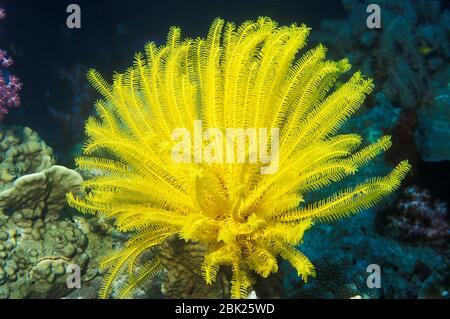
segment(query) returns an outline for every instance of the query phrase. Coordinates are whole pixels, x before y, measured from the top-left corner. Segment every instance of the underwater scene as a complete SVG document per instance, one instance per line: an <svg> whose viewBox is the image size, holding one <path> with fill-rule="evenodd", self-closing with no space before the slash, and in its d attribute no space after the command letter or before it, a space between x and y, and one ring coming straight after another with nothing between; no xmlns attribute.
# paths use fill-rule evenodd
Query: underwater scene
<svg viewBox="0 0 450 319"><path fill-rule="evenodd" d="M450 1L345 0L153 1L133 0L0 0L0 299L262 299L450 299ZM248 313L273 313L273 302L245 303ZM207 315L208 309L179 303L174 313Z"/></svg>

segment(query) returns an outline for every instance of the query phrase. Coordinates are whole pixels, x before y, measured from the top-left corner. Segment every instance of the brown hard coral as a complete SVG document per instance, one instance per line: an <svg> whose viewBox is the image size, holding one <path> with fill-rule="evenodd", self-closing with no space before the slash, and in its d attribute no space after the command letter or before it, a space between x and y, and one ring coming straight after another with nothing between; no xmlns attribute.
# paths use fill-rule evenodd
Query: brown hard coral
<svg viewBox="0 0 450 319"><path fill-rule="evenodd" d="M20 213L15 214L15 217L20 216L27 220L33 220L43 216L44 209L48 211L46 218L51 218L54 212L53 218L57 218L60 211L65 205L65 194L68 192L75 192L79 194L83 192L81 187L82 179L78 173L62 166L55 165L40 172L23 176L17 179L11 187L0 192L0 208L7 207L15 211L20 210Z"/></svg>
<svg viewBox="0 0 450 319"><path fill-rule="evenodd" d="M212 285L207 284L197 269L201 267L207 247L199 242L189 242L187 243L176 236L170 236L161 246L158 250L158 256L162 264L166 270L166 274L161 289L165 297L170 298L180 298L184 299L195 298L229 298L230 282L226 273L222 270L218 275L218 280Z"/></svg>
<svg viewBox="0 0 450 319"><path fill-rule="evenodd" d="M20 176L27 174L38 172L47 168L54 164L53 151L51 147L47 146L45 142L40 138L38 134L29 128L25 127L3 126L0 130L0 189L4 188L15 179Z"/></svg>
<svg viewBox="0 0 450 319"><path fill-rule="evenodd" d="M71 292L66 283L69 266L76 265L80 268L83 284L98 275L98 252L110 248L112 239L105 239L102 233L90 231L97 221L75 216L68 218L65 213L65 195L68 191L83 194L82 177L75 171L59 165L48 166L50 162L44 159L49 153L42 152L46 147L32 142L22 144L20 138L10 135L2 140L8 139L10 143L6 153L12 158L22 158L24 154L32 154L36 156L25 171L31 173L20 176L15 176L15 180L4 184L0 192L0 298L59 298ZM23 171L17 169L17 164L14 172L18 174ZM31 134L31 140L38 135ZM18 147L19 151L14 151L14 147ZM15 157L10 154L22 154Z"/></svg>

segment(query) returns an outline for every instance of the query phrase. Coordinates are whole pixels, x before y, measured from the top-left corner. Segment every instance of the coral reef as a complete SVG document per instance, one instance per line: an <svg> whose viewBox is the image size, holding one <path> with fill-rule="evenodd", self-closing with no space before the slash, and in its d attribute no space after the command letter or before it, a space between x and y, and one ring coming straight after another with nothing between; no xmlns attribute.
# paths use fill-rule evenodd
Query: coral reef
<svg viewBox="0 0 450 319"><path fill-rule="evenodd" d="M450 261L448 255L442 255L432 248L409 245L391 238L383 236L376 232L377 213L373 210L369 210L356 216L348 221L340 221L332 225L318 225L306 234L303 249L311 259L318 269L318 277L305 284L297 276L295 272L287 265L282 265L285 270L284 283L284 297L293 298L348 298L358 295L365 299L372 298L448 298L448 292L450 288ZM366 281L371 273L367 272L367 265L378 264L381 270L381 288L367 288Z"/></svg>
<svg viewBox="0 0 450 319"><path fill-rule="evenodd" d="M398 200L395 206L395 210L387 215L385 218L381 218L379 230L385 234L405 241L410 244L415 244L420 243L426 245L441 247L448 244L450 239L450 217L448 213L448 203L435 199L434 201L428 190L421 189L417 186L410 186L404 189L402 196Z"/></svg>
<svg viewBox="0 0 450 319"><path fill-rule="evenodd" d="M376 87L381 89L374 99L368 101L368 111L360 117L367 120L347 123L346 130L359 129L364 133L364 137L386 133L392 134L395 152L387 152L385 158L390 162L396 162L405 156L414 164L421 161L440 161L450 159L449 89L449 47L450 15L448 11L441 10L439 1L377 1L382 11L382 28L369 30L361 17L367 17L366 8L370 1L343 0L343 4L350 12L343 20L326 20L321 24L325 32L316 32L316 39L331 47L330 53L350 52L349 59L354 65L373 76ZM306 235L304 249L308 250L321 275L309 284L295 283L295 274L288 275L285 282L288 296L323 298L338 296L345 299L358 294L364 298L411 298L448 297L449 285L449 265L447 245L449 224L446 203L432 200L430 193L414 186L408 188L390 205L365 213L365 219L360 216L345 225L338 223L333 230L326 226L320 226ZM368 275L364 269L371 263L380 264L382 272L382 289L368 289L364 282ZM337 239L330 246L322 247L316 230L324 232ZM367 165L364 170L387 169L386 164L376 163L380 165ZM373 128L375 122L384 123L382 132Z"/></svg>
<svg viewBox="0 0 450 319"><path fill-rule="evenodd" d="M392 132L393 142L398 144L397 152L390 160L396 160L399 155L406 156L415 164L420 157L426 161L450 160L450 146L447 142L450 138L448 95L448 87L450 52L450 12L441 9L440 1L378 1L382 11L382 29L368 29L362 18L367 16L366 9L370 1L352 0L342 0L349 13L346 19L338 20L323 20L322 25L323 32L316 32L316 40L327 45L332 53L341 54L348 51L350 62L367 74L373 76L376 87L380 88L394 106L404 109L396 127ZM377 108L376 102L370 101L369 106Z"/></svg>
<svg viewBox="0 0 450 319"><path fill-rule="evenodd" d="M0 49L0 122L8 112L8 108L19 107L20 103L19 91L21 90L22 86L21 82L17 76L9 72L9 68L13 65L14 61L8 54L4 49ZM7 17L4 9L0 7L0 21Z"/></svg>
<svg viewBox="0 0 450 319"><path fill-rule="evenodd" d="M367 0L342 0L343 4L349 12L347 18L340 20L324 20L321 25L324 31L316 33L317 40L328 46L335 55L349 54L350 63L362 69L365 73L374 77L374 81L394 104L404 107L419 107L429 98L428 94L429 82L432 76L443 66L447 65L450 57L450 44L448 35L450 31L450 13L445 10L440 10L440 1L376 1L382 9L382 29L368 29L363 18L367 16L366 8L371 2Z"/></svg>
<svg viewBox="0 0 450 319"><path fill-rule="evenodd" d="M83 191L81 186L82 178L78 173L62 166L53 165L52 150L30 128L6 127L1 130L2 167L3 171L2 185L0 193L0 298L55 298L63 296L70 291L66 284L68 267L75 264L80 267L83 283L98 276L98 260L99 252L112 247L110 234L105 238L106 227L96 219L91 220L78 216L70 216L64 209L66 205L65 194L70 191L81 195Z"/></svg>
<svg viewBox="0 0 450 319"><path fill-rule="evenodd" d="M383 136L361 149L362 138L356 134L335 134L345 121L356 112L373 86L372 81L355 72L346 82L337 84L337 79L351 67L346 59L335 62L326 60L322 44L310 50L296 61L297 52L305 46L309 28L295 25L280 27L269 18L262 17L255 21L248 21L239 27L217 18L213 23L206 39L180 41L181 29L174 27L170 29L166 45L158 48L153 42L146 46L146 57L137 53L134 65L124 74L117 73L111 86L94 69L89 72L90 82L104 97L95 105L99 118L91 117L86 124L87 142L84 148L86 156L76 159L79 168L99 171L99 175L83 183L90 192L84 198L68 193L69 204L82 212L97 214L113 219L118 230L131 235L126 245L104 257L100 267L108 270L99 297L108 297L113 289L115 279L128 272L128 279L120 288L118 296L125 298L164 268L162 258L144 259L144 255L174 234L187 242L201 242L206 248L202 265L198 270L208 284L214 283L220 270L231 268L230 295L234 298L245 298L259 276L265 278L278 271L278 256L288 261L304 281L315 275L314 266L298 248L306 231L316 222L340 219L362 211L376 204L396 190L411 167L407 161L402 161L383 177L376 177L326 195L317 201L310 200L309 194L351 175L391 146L389 136ZM278 159L266 167L263 162L239 160L226 163L216 155L223 154L222 131L229 128L272 129L271 138L278 141L269 147ZM178 144L173 138L180 128L189 134L197 134L196 124L204 121L204 127L215 131L215 141L202 140L194 149L208 155L206 161L192 160L189 139L189 151L183 150L181 163L172 156ZM256 140L243 146L240 156L249 159L254 157ZM108 151L112 156L107 157L97 151Z"/></svg>

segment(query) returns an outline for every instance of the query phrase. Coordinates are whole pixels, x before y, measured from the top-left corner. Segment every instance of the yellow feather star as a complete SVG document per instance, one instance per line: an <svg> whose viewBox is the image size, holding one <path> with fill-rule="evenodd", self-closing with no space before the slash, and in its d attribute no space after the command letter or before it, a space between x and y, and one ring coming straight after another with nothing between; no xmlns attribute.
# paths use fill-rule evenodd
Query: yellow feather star
<svg viewBox="0 0 450 319"><path fill-rule="evenodd" d="M100 266L108 270L100 294L103 299L111 295L114 278L128 272L128 280L118 290L118 297L131 297L133 289L143 284L163 268L158 259L142 262L142 254L161 244L168 236L175 234L187 241L198 241L209 247L201 270L207 283L214 282L220 266L230 266L232 271L231 297L244 299L256 273L263 277L278 271L277 256L287 259L305 281L316 274L313 265L296 247L301 243L304 232L316 221L329 221L345 217L369 208L397 189L410 167L407 161L401 162L388 176L369 179L353 188L348 188L315 203L304 203L304 195L338 181L351 174L391 146L390 137L384 137L375 143L358 150L362 139L358 134L336 135L337 130L360 106L373 87L372 81L357 72L343 85L335 85L339 76L350 69L347 59L336 62L325 60L326 49L320 45L295 58L305 45L310 29L303 25L279 26L271 19L263 17L255 21L247 21L240 26L218 19L214 21L206 38L180 40L180 28L171 27L166 46L157 47L152 41L145 47L145 54L137 53L133 66L123 74L115 74L113 84L109 84L94 70L89 71L88 78L104 99L95 103L98 118L90 117L86 124L86 132L89 138L84 148L85 157L75 159L79 168L99 172L98 176L84 182L88 193L83 199L68 193L68 203L79 210L111 218L119 231L131 233L132 237L123 247L104 258ZM279 170L272 174L261 174L262 163L177 163L172 160L171 150L175 144L171 133L177 128L184 128L193 133L195 120L203 120L203 128L279 128ZM245 146L246 159L250 155L249 146ZM202 141L201 149L206 147L206 142Z"/></svg>

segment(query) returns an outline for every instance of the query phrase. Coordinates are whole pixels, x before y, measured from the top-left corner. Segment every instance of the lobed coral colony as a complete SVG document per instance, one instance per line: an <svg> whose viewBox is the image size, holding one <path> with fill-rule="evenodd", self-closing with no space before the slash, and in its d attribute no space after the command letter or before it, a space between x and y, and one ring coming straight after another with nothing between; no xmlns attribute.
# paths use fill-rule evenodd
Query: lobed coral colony
<svg viewBox="0 0 450 319"><path fill-rule="evenodd" d="M98 117L90 117L86 124L87 141L84 147L85 156L75 159L79 169L96 171L95 177L83 182L87 192L85 196L67 195L69 204L81 211L112 219L119 231L130 234L130 239L119 249L107 254L100 266L107 270L99 297L110 297L117 276L124 275L127 279L117 286L117 297L130 297L133 291L163 269L158 256L149 258L150 252L174 235L187 242L198 242L207 246L200 271L208 285L214 282L221 268L231 269L231 298L246 298L257 276L266 277L278 271L279 257L288 261L305 281L315 275L314 265L298 249L304 234L314 223L331 221L346 217L371 207L396 190L410 168L408 161L402 161L386 176L372 178L315 202L308 199L310 193L357 173L358 169L391 146L389 135L382 137L373 144L361 147L362 139L358 134L338 134L339 128L361 105L373 88L372 80L356 72L343 84L337 86L337 79L351 67L347 59L336 61L326 60L326 49L322 44L301 54L310 31L305 25L280 26L270 18L262 17L254 21L246 21L240 26L218 19L213 22L206 38L181 40L181 29L171 27L166 45L159 47L151 41L145 48L145 54L137 53L133 65L124 73L116 73L111 85L92 69L87 76L103 98L95 104ZM278 167L269 174L261 173L265 163L247 160L254 155L251 143L245 143L243 162L200 161L185 153L182 162L173 161L173 149L177 143L172 134L179 127L195 136L198 121L202 121L203 140L189 140L189 146L198 153L214 155L221 151L227 129L269 128L272 141L279 132L279 145L270 144L263 152L270 152L278 158ZM209 128L216 128L214 135L205 133Z"/></svg>

